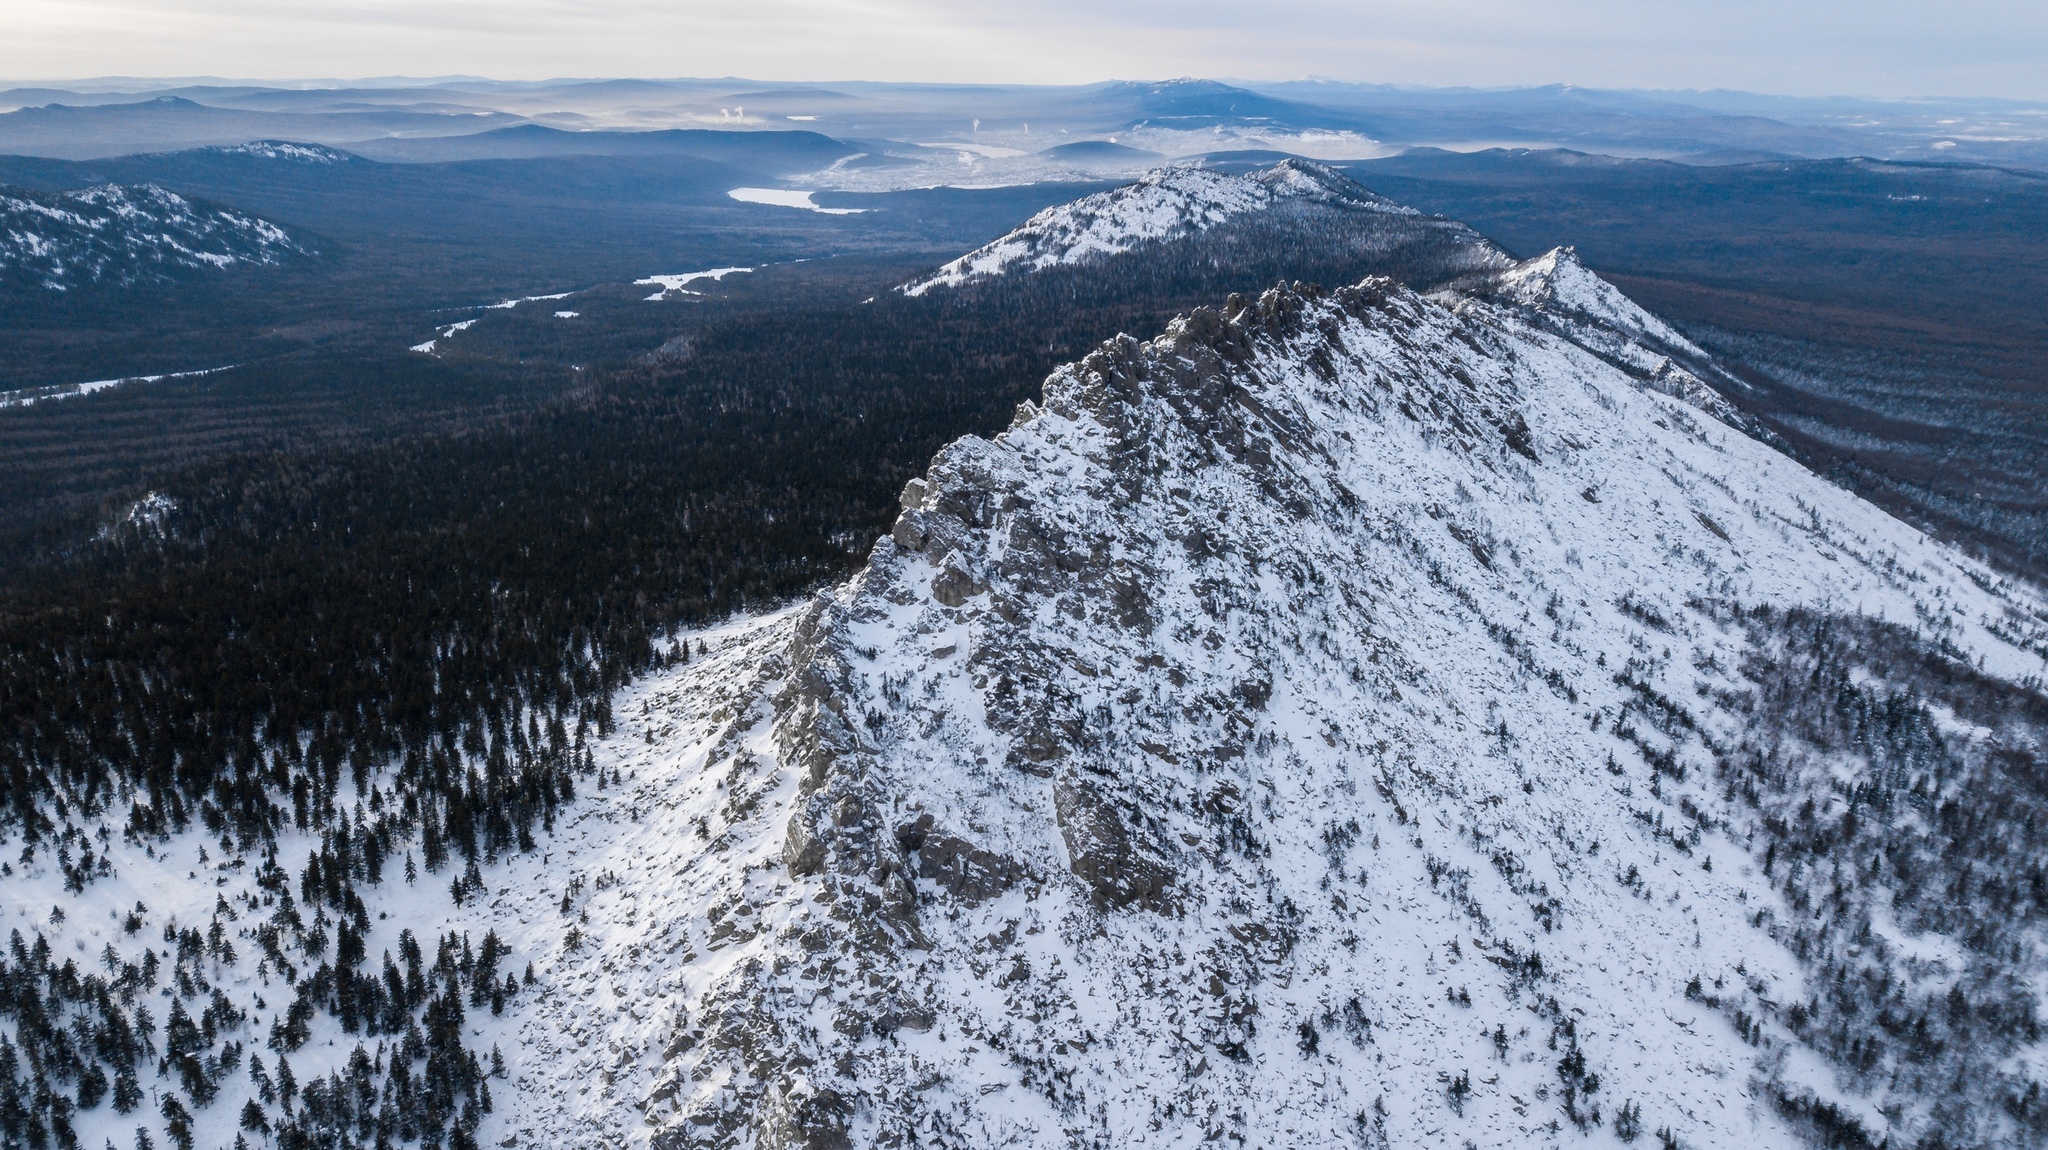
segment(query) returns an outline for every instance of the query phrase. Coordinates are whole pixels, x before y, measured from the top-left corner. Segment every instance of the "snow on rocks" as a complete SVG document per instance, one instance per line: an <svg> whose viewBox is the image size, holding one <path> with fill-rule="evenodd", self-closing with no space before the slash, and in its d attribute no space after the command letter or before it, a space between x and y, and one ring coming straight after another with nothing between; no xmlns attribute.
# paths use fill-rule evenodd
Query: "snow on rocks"
<svg viewBox="0 0 2048 1150"><path fill-rule="evenodd" d="M512 857L493 878L492 918L517 955L535 960L546 989L501 1023L514 1101L488 1121L478 1140L493 1146L510 1136L529 1146L607 1146L644 1144L651 1131L642 1116L674 1095L677 1086L662 1078L669 1059L688 1044L692 1005L752 953L743 944L762 932L780 932L807 916L805 908L783 905L791 884L776 862L794 783L773 769L772 700L787 673L787 651L800 612L783 610L684 637L704 650L693 662L633 686L619 699L620 732L598 747L598 766L615 780L568 815L541 852Z"/></svg>
<svg viewBox="0 0 2048 1150"><path fill-rule="evenodd" d="M1572 247L1559 247L1498 274L1496 292L1504 300L1567 315L1590 324L1601 325L1626 338L1639 340L1648 338L1701 356L1705 354L1673 329L1585 267Z"/></svg>
<svg viewBox="0 0 2048 1150"><path fill-rule="evenodd" d="M1330 295L1285 290L1185 318L1149 344L1123 337L1056 375L1002 436L956 441L904 493L904 512L863 573L787 620L787 647L756 674L756 703L725 708L720 729L641 752L697 771L657 818L697 822L662 861L623 875L617 913L639 926L614 976L662 986L665 1022L616 1056L639 1083L645 1128L606 1127L657 1146L1308 1144L1542 1146L1665 1130L1687 1147L1798 1146L1808 1122L1855 1121L1880 1138L1924 1130L1924 1099L1851 1073L1801 1038L1810 967L1777 924L1796 914L1752 850L1758 815L1716 785L1712 754L1742 738L1745 635L1726 603L1939 620L1941 639L2010 683L2040 671L2041 657L2001 638L1999 619L2041 619L2041 602L1576 343L1478 297L1424 297L1371 280Z"/></svg>
<svg viewBox="0 0 2048 1150"><path fill-rule="evenodd" d="M1756 433L1757 428L1726 400L1718 388L1748 389L1750 384L1721 368L1708 354L1583 265L1572 247L1560 247L1528 260L1461 278L1452 285L1453 293L1473 295L1518 308L1525 319L1602 356L1655 389L1686 402L1727 423Z"/></svg>

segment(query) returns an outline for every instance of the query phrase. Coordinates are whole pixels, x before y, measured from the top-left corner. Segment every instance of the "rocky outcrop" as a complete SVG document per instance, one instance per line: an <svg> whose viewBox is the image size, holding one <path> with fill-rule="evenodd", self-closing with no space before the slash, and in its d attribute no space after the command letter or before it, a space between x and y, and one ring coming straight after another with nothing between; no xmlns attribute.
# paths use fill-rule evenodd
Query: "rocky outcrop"
<svg viewBox="0 0 2048 1150"><path fill-rule="evenodd" d="M1169 885L1178 869L1160 848L1143 843L1142 833L1132 827L1136 813L1104 794L1101 788L1071 770L1057 781L1053 790L1055 815L1067 853L1069 870L1087 884L1098 907L1108 909L1136 905L1153 910L1166 910Z"/></svg>
<svg viewBox="0 0 2048 1150"><path fill-rule="evenodd" d="M897 828L897 839L905 851L916 856L918 877L932 881L945 895L970 903L976 903L1001 894L1028 878L1027 871L1020 863L981 848L959 837L934 829L930 814L920 814L916 819Z"/></svg>

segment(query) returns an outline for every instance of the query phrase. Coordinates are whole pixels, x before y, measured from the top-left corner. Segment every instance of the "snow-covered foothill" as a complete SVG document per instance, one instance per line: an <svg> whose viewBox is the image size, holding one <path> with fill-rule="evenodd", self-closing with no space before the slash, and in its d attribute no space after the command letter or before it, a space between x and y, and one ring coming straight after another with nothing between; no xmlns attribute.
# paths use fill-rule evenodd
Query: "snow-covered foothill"
<svg viewBox="0 0 2048 1150"><path fill-rule="evenodd" d="M353 154L322 145L273 140L263 140L240 144L198 149L229 155L241 155L313 165L330 166L354 162L357 158Z"/></svg>
<svg viewBox="0 0 2048 1150"><path fill-rule="evenodd" d="M305 243L271 222L223 207L194 201L152 184L132 186L106 185L54 194L0 188L0 286L64 291L100 283L123 285L169 280L193 271L210 271L241 265L273 265L315 253Z"/></svg>

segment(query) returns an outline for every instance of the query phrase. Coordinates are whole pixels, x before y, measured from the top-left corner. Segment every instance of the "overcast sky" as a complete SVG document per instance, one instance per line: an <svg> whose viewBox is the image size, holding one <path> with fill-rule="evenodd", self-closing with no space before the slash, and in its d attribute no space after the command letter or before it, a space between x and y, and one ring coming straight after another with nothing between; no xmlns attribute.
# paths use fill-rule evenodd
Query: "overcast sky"
<svg viewBox="0 0 2048 1150"><path fill-rule="evenodd" d="M761 79L1070 82L1200 76L1274 80L1309 77L1431 85L1508 85L1562 82L1601 87L1719 87L1798 95L1958 95L2048 98L2048 0L1273 0L0 0L0 74L14 81L115 75L289 78L471 74L516 80L568 76L743 76Z"/></svg>

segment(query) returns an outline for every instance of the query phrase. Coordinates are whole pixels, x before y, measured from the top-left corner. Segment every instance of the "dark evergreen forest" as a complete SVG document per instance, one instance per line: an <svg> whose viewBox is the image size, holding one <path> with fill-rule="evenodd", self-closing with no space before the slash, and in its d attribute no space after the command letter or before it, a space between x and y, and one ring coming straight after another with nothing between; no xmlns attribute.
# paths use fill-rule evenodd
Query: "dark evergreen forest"
<svg viewBox="0 0 2048 1150"><path fill-rule="evenodd" d="M458 766L471 755L554 761L604 717L604 700L622 679L662 657L674 628L786 599L846 572L885 525L897 490L950 438L998 429L1053 365L1119 330L1151 331L1185 305L1271 282L1279 268L1317 268L1348 279L1365 270L1307 253L1335 248L1297 230L1293 245L1243 238L1260 258L1134 261L1115 273L1070 270L912 301L882 290L865 301L739 314L693 334L687 353L619 372L554 403L447 432L339 448L230 454L163 478L152 487L173 509L160 516L120 515L120 497L43 531L42 543L15 560L0 606L0 687L9 719L0 800L25 824L47 822L50 801L117 812L134 833L157 833L197 818L253 844L286 819L322 821L345 785L360 790L388 766L430 823L475 822L442 834L500 850L526 834L501 794L470 794ZM1426 270L1426 258L1405 252L1393 270ZM286 804L305 789L310 817Z"/></svg>

